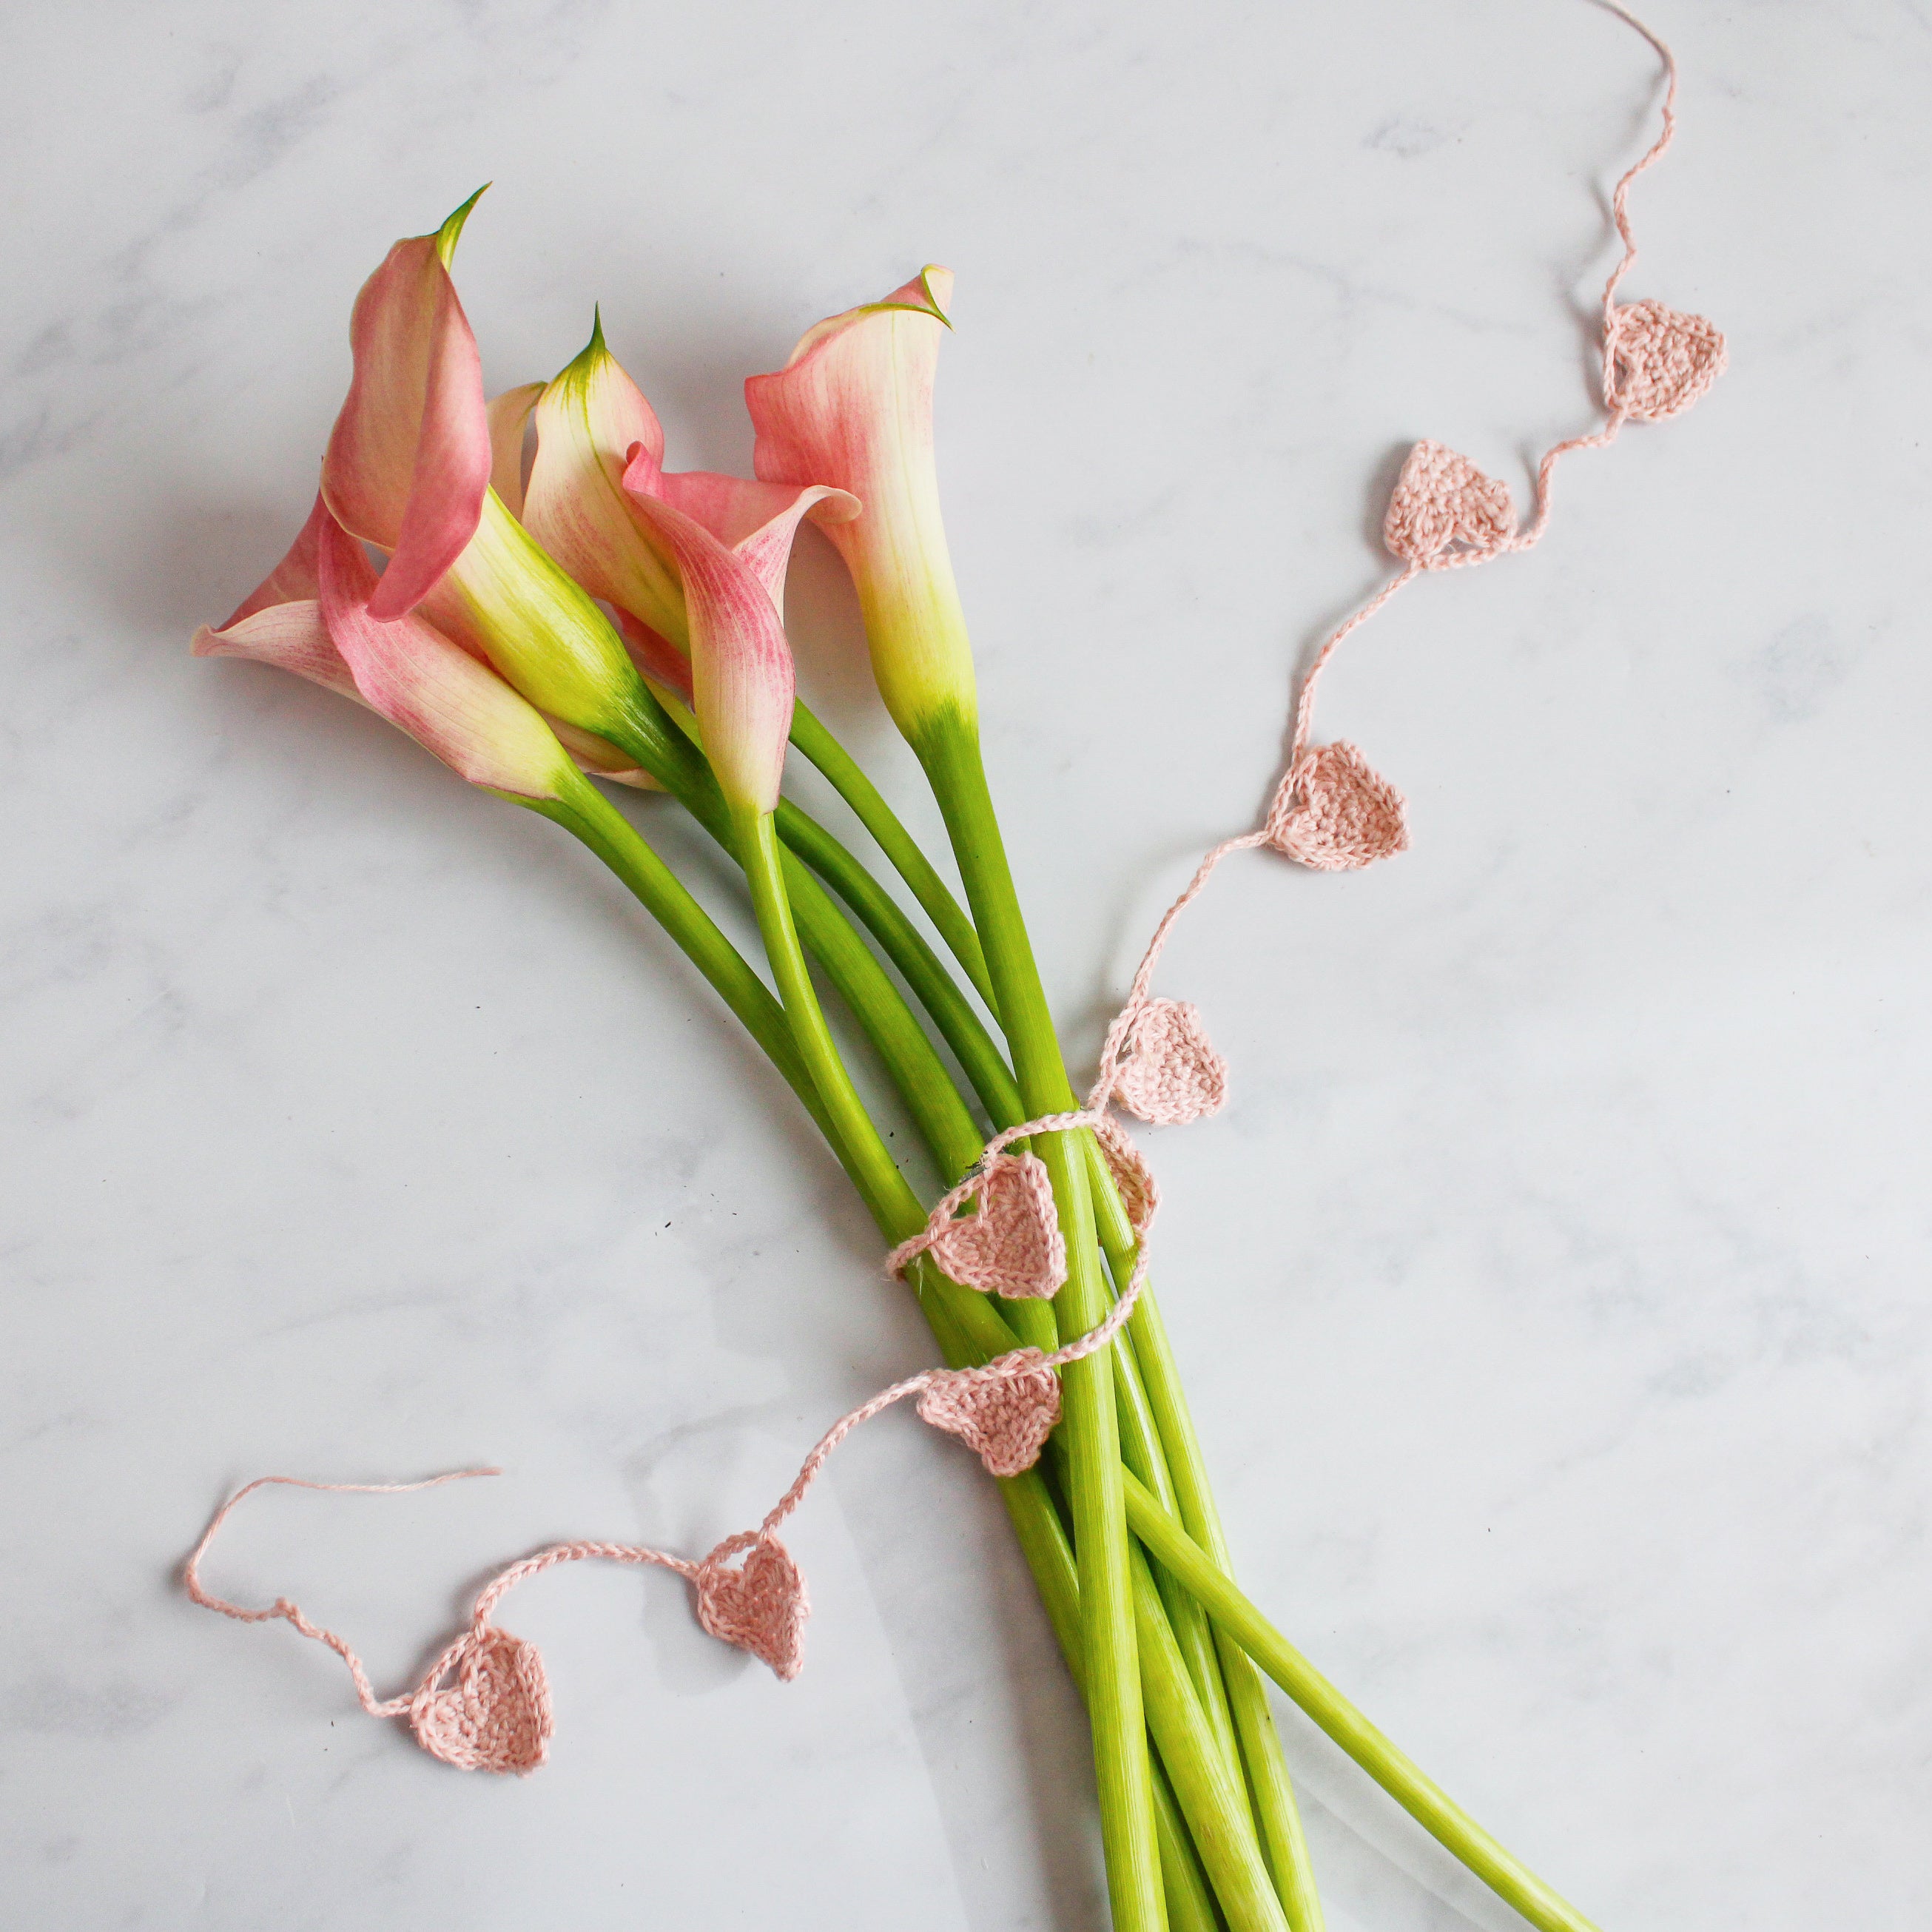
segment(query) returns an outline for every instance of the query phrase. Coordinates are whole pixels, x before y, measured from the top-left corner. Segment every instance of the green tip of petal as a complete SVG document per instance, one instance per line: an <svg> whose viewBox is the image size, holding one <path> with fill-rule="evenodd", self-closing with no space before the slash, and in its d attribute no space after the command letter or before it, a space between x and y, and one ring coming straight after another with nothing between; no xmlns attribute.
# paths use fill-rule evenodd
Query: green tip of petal
<svg viewBox="0 0 1932 1932"><path fill-rule="evenodd" d="M583 350L552 379L550 388L568 383L583 384L589 380L602 362L610 358L602 327L600 305L593 308L593 327L590 339Z"/></svg>
<svg viewBox="0 0 1932 1932"><path fill-rule="evenodd" d="M952 272L938 264L927 264L922 269L916 280L921 301L901 300L914 286L910 282L887 300L862 305L854 314L902 312L922 315L938 321L950 331L954 328L934 287L933 278L943 275L950 290Z"/></svg>
<svg viewBox="0 0 1932 1932"><path fill-rule="evenodd" d="M485 182L447 218L436 232L436 243L439 255L446 268L449 266L466 221L480 198L491 184Z"/></svg>
<svg viewBox="0 0 1932 1932"><path fill-rule="evenodd" d="M953 326L932 286L932 278L935 273L946 274L950 280L950 272L942 268L938 264L927 264L922 269L920 279L932 315L950 331Z"/></svg>

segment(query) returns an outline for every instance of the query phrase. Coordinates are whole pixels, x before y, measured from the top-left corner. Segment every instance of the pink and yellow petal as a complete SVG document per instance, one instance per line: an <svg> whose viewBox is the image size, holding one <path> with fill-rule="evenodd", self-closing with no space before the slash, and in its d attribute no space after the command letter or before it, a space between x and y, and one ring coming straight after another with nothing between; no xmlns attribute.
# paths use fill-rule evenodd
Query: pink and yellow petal
<svg viewBox="0 0 1932 1932"><path fill-rule="evenodd" d="M748 380L746 394L757 436L754 464L759 478L781 484L830 485L856 496L862 507L857 517L826 529L852 574L864 614L876 679L890 710L910 737L943 712L971 716L976 703L970 650L940 518L932 432L932 391L951 280L950 272L932 266L884 300L830 318L806 332L784 370Z"/></svg>
<svg viewBox="0 0 1932 1932"><path fill-rule="evenodd" d="M393 620L415 607L446 572L475 532L493 466L490 428L476 346L447 268L448 258L475 196L435 233L398 242L358 294L351 320L354 376L324 458L323 493L333 516L345 529L392 553L372 608L378 620Z"/></svg>
<svg viewBox="0 0 1932 1932"><path fill-rule="evenodd" d="M504 392L489 402L487 412L492 456L490 484L512 516L521 516L524 496L524 454L528 420L546 385L535 382Z"/></svg>
<svg viewBox="0 0 1932 1932"><path fill-rule="evenodd" d="M418 615L385 621L374 614L380 584L357 540L332 523L322 534L319 557L321 612L330 638L347 665L362 699L472 783L527 799L554 800L575 776L568 758L541 715L492 671Z"/></svg>
<svg viewBox="0 0 1932 1932"><path fill-rule="evenodd" d="M204 626L196 631L190 644L195 656L222 656L248 659L286 670L344 696L363 702L351 670L332 640L316 598L311 596L271 604L232 620L219 629Z"/></svg>
<svg viewBox="0 0 1932 1932"><path fill-rule="evenodd" d="M623 478L627 493L656 494L694 519L753 568L776 603L782 604L786 572L799 524L806 518L824 526L848 521L861 514L860 501L846 491L823 484L802 485L752 480L711 472L660 472L651 480L640 464L633 464Z"/></svg>
<svg viewBox="0 0 1932 1932"><path fill-rule="evenodd" d="M626 472L654 476L661 466L664 446L662 429L648 402L604 344L599 322L588 346L545 389L536 406L537 449L525 496L522 518L532 534L590 593L630 613L653 630L681 641L685 620L675 566L650 525L635 516L622 484Z"/></svg>
<svg viewBox="0 0 1932 1932"><path fill-rule="evenodd" d="M704 748L727 800L736 809L767 814L776 807L795 695L794 663L772 596L752 566L686 514L661 499L641 495L634 499L639 513L649 518L678 563L688 617L693 702Z"/></svg>

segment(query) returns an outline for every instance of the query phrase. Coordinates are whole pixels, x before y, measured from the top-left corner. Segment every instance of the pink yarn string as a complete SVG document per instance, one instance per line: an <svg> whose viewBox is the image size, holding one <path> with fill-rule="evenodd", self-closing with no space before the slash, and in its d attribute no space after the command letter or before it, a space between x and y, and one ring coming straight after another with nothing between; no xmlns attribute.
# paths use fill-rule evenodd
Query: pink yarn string
<svg viewBox="0 0 1932 1932"><path fill-rule="evenodd" d="M377 1700L361 1658L341 1636L310 1621L291 1600L282 1596L266 1608L250 1609L211 1593L200 1582L200 1564L228 1516L245 1497L266 1485L286 1486L333 1493L389 1494L408 1492L472 1478L496 1476L502 1472L497 1467L482 1466L453 1471L416 1481L398 1484L363 1484L320 1482L280 1475L268 1475L251 1480L232 1493L218 1510L182 1567L182 1582L190 1599L201 1606L246 1624L281 1619L287 1622L302 1635L334 1650L346 1665L363 1708L375 1717L402 1715L410 1707L412 1693L387 1700ZM440 1664L432 1678L444 1667Z"/></svg>

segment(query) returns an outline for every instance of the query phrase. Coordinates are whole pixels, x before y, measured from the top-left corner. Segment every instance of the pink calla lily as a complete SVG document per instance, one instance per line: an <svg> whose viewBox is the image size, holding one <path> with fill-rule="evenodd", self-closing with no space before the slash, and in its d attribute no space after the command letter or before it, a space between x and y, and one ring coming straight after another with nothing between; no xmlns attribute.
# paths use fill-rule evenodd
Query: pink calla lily
<svg viewBox="0 0 1932 1932"><path fill-rule="evenodd" d="M634 658L647 677L676 694L688 696L691 676L684 662L690 628L677 552L650 514L646 500L669 502L748 562L776 602L780 598L792 543L802 518L829 524L858 514L859 503L844 492L815 484L776 485L707 472L665 472L662 430L646 399L604 344L599 322L586 350L549 386L536 412L538 442L523 512L526 528L586 589L615 608Z"/></svg>
<svg viewBox="0 0 1932 1932"><path fill-rule="evenodd" d="M648 521L676 563L688 614L693 705L704 748L725 798L734 809L763 816L776 808L795 696L794 666L776 604L757 568L691 516L661 498L645 495L635 499L638 513Z"/></svg>
<svg viewBox="0 0 1932 1932"><path fill-rule="evenodd" d="M539 714L492 671L416 614L386 622L370 614L380 583L358 540L342 530L320 501L287 556L221 628L197 631L190 647L194 655L242 657L285 668L366 706L405 731L470 782L527 800L556 800L575 777L563 748Z"/></svg>
<svg viewBox="0 0 1932 1932"><path fill-rule="evenodd" d="M323 620L364 701L472 783L529 799L556 799L573 774L566 753L540 714L492 670L413 613L386 622L374 614L381 584L358 542L333 523L322 532L319 556L320 601Z"/></svg>
<svg viewBox="0 0 1932 1932"><path fill-rule="evenodd" d="M856 496L864 507L857 518L827 529L851 573L864 614L875 676L885 703L904 732L914 739L942 713L973 717L976 699L971 656L940 512L932 419L933 385L952 283L951 272L933 265L884 299L827 319L806 332L784 370L748 380L746 395L757 434L754 464L759 478L781 485L830 484Z"/></svg>
<svg viewBox="0 0 1932 1932"><path fill-rule="evenodd" d="M640 782L638 749L650 736L652 710L632 658L606 616L518 523L524 429L544 386L529 385L484 404L476 347L447 268L475 196L433 234L397 244L358 296L352 328L355 375L330 440L318 506L289 554L220 631L198 634L195 648L203 654L258 655L340 686L307 614L285 612L268 625L244 625L266 610L318 598L320 548L333 529L389 551L387 567L364 598L344 597L342 624L353 604L376 625L418 614L426 634L486 664L542 718L555 719L588 769ZM455 671L445 680L448 702L416 722L458 718ZM469 759L462 728L431 746ZM353 658L338 635L333 648Z"/></svg>
<svg viewBox="0 0 1932 1932"><path fill-rule="evenodd" d="M586 590L661 635L673 635L681 644L685 625L676 567L661 541L631 512L622 480L634 455L661 466L664 445L662 427L644 395L605 346L598 316L589 344L544 389L535 408L538 445L524 503L523 520L531 533Z"/></svg>
<svg viewBox="0 0 1932 1932"><path fill-rule="evenodd" d="M476 346L447 266L476 196L433 234L398 242L358 294L351 320L354 376L324 458L323 494L333 518L348 531L392 553L372 609L379 620L396 619L423 599L464 550L477 529L492 472L491 438Z"/></svg>

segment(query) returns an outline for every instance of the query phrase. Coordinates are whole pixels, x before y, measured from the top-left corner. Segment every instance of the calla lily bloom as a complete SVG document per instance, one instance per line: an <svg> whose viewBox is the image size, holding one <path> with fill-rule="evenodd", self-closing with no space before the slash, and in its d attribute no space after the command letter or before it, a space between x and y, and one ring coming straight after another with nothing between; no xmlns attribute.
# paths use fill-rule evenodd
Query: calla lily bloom
<svg viewBox="0 0 1932 1932"><path fill-rule="evenodd" d="M643 500L658 500L682 512L752 564L776 602L782 601L784 578L798 523L806 516L827 525L857 515L860 505L845 493L817 484L778 485L707 472L665 472L662 428L645 397L606 346L598 320L586 349L547 387L536 410L538 444L522 515L527 529L580 584L620 613L620 628L640 667L652 681L688 699L688 620L678 554Z"/></svg>
<svg viewBox="0 0 1932 1932"><path fill-rule="evenodd" d="M446 220L436 234L399 241L358 295L350 323L355 368L350 391L332 431L324 462L322 494L332 515L346 530L391 553L373 608L379 620L396 619L420 602L461 553L476 530L491 476L492 451L478 350L447 267L480 190Z"/></svg>
<svg viewBox="0 0 1932 1932"><path fill-rule="evenodd" d="M940 518L931 410L938 355L952 278L950 271L933 265L884 299L830 318L806 332L783 370L748 379L746 395L757 434L754 464L759 478L776 484L828 484L856 496L864 507L856 519L827 528L850 572L862 605L876 680L886 704L903 733L916 743L938 717L976 715L971 652Z"/></svg>
<svg viewBox="0 0 1932 1932"><path fill-rule="evenodd" d="M724 796L734 811L762 817L776 808L795 697L795 669L777 608L766 581L750 560L722 542L692 516L665 500L645 494L635 499L636 512L649 521L679 568L688 621L693 705L704 749Z"/></svg>
<svg viewBox="0 0 1932 1932"><path fill-rule="evenodd" d="M239 656L280 666L365 705L404 730L470 782L526 802L565 800L581 782L558 740L538 712L496 675L414 613L386 622L372 614L380 582L357 540L340 529L319 496L316 509L285 559L219 631L203 626L192 641L194 655Z"/></svg>
<svg viewBox="0 0 1932 1932"><path fill-rule="evenodd" d="M555 564L518 521L524 424L538 392L531 385L486 404L475 342L448 268L474 196L434 233L398 243L358 295L351 326L355 374L325 458L322 494L330 514L344 530L391 553L368 608L375 621L392 621L419 608L436 630L489 664L542 713L628 756L590 749L586 761L596 768L635 766L640 748L663 732L622 643L589 595Z"/></svg>

